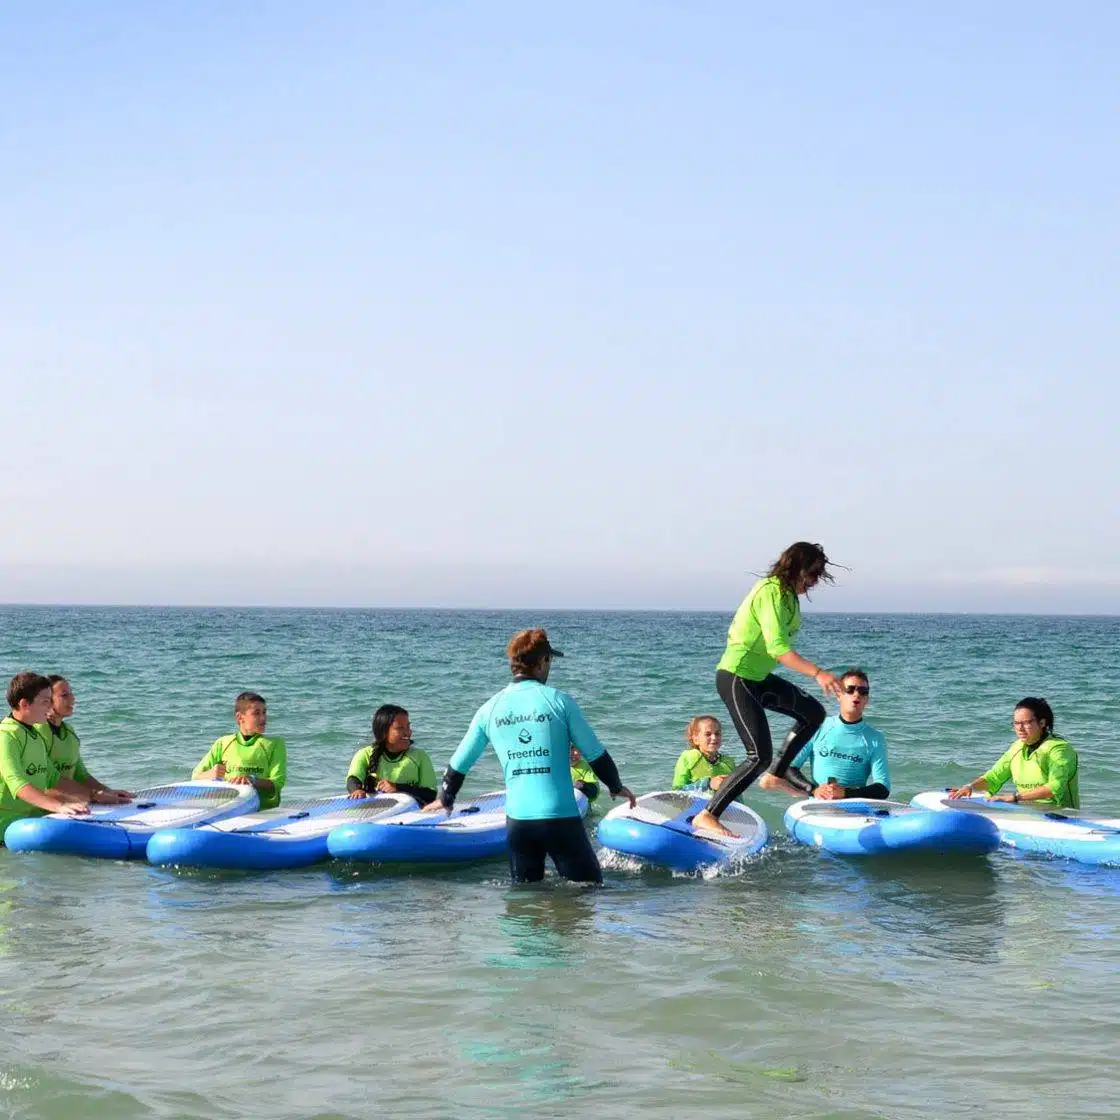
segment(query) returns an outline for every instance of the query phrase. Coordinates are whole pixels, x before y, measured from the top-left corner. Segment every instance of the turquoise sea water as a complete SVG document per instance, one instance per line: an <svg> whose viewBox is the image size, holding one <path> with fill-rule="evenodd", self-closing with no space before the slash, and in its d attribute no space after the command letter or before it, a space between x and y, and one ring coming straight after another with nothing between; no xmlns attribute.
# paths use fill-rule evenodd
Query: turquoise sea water
<svg viewBox="0 0 1120 1120"><path fill-rule="evenodd" d="M510 889L502 862L420 871L334 865L271 874L190 873L0 850L0 1109L19 1117L361 1117L375 1115L617 1115L841 1118L1022 1115L1115 1116L1114 1065L1120 1046L1120 871L1002 853L980 858L840 860L797 847L784 838L781 795L751 793L776 836L768 851L734 874L684 878L610 859L604 889ZM543 624L566 654L550 682L574 692L636 793L667 787L688 716L720 709L712 681L729 615L681 614L133 609L0 607L0 676L25 668L68 674L79 700L75 720L90 769L104 780L136 787L187 775L215 736L231 729L232 696L249 687L269 698L269 730L289 740L289 797L338 791L376 705L391 700L410 709L415 737L441 768L479 703L505 683L504 641L518 627ZM1011 743L1011 707L1025 693L1049 697L1061 732L1080 750L1083 806L1120 815L1119 618L811 615L798 647L832 668L858 662L872 675L870 719L888 735L895 797L975 777ZM467 791L495 785L498 771L490 758L468 780Z"/></svg>

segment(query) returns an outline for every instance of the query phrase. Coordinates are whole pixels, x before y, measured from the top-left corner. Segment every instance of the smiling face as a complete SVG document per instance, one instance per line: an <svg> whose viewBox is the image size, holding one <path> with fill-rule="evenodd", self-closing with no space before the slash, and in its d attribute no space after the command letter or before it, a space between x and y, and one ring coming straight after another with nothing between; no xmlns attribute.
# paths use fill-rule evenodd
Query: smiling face
<svg viewBox="0 0 1120 1120"><path fill-rule="evenodd" d="M16 719L25 724L31 725L45 722L51 706L52 700L52 691L48 686L35 695L31 701L21 700L13 712Z"/></svg>
<svg viewBox="0 0 1120 1120"><path fill-rule="evenodd" d="M864 712L869 701L870 687L868 681L856 675L847 675L841 681L842 692L839 702L841 718L850 723L857 722L863 718Z"/></svg>
<svg viewBox="0 0 1120 1120"><path fill-rule="evenodd" d="M406 713L400 713L394 717L386 733L385 744L386 749L392 754L398 754L408 749L411 743L411 729L409 717Z"/></svg>
<svg viewBox="0 0 1120 1120"><path fill-rule="evenodd" d="M75 697L67 680L61 680L54 683L52 687L52 699L50 711L48 714L52 721L57 723L68 718L73 714L75 706Z"/></svg>
<svg viewBox="0 0 1120 1120"><path fill-rule="evenodd" d="M693 747L701 752L704 757L710 761L714 761L719 755L722 742L722 732L719 723L713 719L706 719L698 722L691 733L690 740Z"/></svg>

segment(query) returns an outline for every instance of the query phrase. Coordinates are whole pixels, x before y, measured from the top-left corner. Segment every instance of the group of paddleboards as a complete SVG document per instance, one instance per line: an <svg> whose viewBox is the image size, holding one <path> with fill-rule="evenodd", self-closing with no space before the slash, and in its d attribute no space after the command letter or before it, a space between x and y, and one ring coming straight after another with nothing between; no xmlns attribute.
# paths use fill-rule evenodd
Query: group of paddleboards
<svg viewBox="0 0 1120 1120"><path fill-rule="evenodd" d="M684 872L734 861L761 851L770 838L764 820L739 800L752 783L797 797L784 819L793 840L840 855L906 851L989 851L1001 844L1096 863L1120 862L1120 821L1078 816L1077 752L1054 732L1054 716L1045 700L1027 697L1013 710L1016 741L989 771L959 789L920 794L908 804L892 801L885 738L863 718L870 694L868 675L857 667L835 675L798 654L791 644L800 627L799 597L830 576L821 546L800 541L787 549L743 601L731 624L715 682L747 753L738 767L722 750L722 727L713 715L693 718L669 790L635 798L572 696L546 684L554 658L562 656L542 629L520 631L506 646L513 681L479 708L439 780L427 754L412 745L408 712L386 704L373 717L372 743L357 752L347 773L346 793L280 805L287 772L284 740L267 736L264 697L242 692L235 704L236 733L220 737L195 768L191 780L132 793L104 786L84 767L72 727L73 695L64 678L18 673L8 687L11 714L0 723L0 828L9 849L148 859L157 864L234 868L292 868L332 857L375 862L435 862L507 855L513 882L537 882L548 859L564 879L600 883L602 871L582 820L602 787L622 801L597 826L601 846ZM503 767L505 789L471 799L459 799L465 778L489 745ZM839 715L827 718L823 704L773 670L779 665L810 677L839 704ZM775 758L766 711L788 715L794 724ZM998 792L1011 780L1015 793Z"/></svg>

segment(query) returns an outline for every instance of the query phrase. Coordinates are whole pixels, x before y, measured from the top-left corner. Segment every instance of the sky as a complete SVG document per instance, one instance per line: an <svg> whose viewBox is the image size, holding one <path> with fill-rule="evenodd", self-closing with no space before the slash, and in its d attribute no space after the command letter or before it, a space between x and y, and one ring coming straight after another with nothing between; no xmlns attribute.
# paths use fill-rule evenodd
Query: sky
<svg viewBox="0 0 1120 1120"><path fill-rule="evenodd" d="M12 0L0 7L0 379L7 418L0 453L8 519L0 557L0 602L730 609L792 540L818 540L846 570L813 597L815 609L1120 613L1120 387L1120 144L1120 7L1108 2L719 2L301 2L233 0L218 4Z"/></svg>

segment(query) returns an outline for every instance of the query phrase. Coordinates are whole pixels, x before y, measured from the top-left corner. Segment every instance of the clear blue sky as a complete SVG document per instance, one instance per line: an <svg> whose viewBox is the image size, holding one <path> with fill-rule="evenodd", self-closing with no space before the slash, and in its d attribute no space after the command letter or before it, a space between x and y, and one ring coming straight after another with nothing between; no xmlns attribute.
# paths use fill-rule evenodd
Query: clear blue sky
<svg viewBox="0 0 1120 1120"><path fill-rule="evenodd" d="M818 540L852 571L815 598L819 609L1120 610L1120 395L1116 374L1120 343L1120 5L1102 2L662 3L50 2L17 0L0 8L0 367L7 418L0 454L7 494L0 601L733 608L757 572L794 538Z"/></svg>

